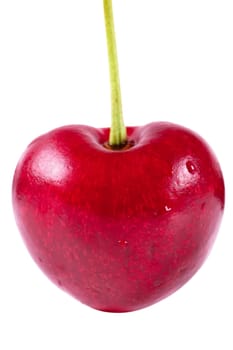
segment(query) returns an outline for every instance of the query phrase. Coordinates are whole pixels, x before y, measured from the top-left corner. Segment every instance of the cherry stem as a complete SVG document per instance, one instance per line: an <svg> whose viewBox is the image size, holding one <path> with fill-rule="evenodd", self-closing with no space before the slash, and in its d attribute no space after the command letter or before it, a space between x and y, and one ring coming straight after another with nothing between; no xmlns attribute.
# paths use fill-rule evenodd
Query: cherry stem
<svg viewBox="0 0 233 350"><path fill-rule="evenodd" d="M123 118L122 105L120 83L118 64L117 51L115 34L113 12L112 4L112 0L103 0L105 21L106 32L108 53L109 63L111 95L112 118L109 139L109 145L113 147L120 148L127 143L127 139L126 128L124 124Z"/></svg>

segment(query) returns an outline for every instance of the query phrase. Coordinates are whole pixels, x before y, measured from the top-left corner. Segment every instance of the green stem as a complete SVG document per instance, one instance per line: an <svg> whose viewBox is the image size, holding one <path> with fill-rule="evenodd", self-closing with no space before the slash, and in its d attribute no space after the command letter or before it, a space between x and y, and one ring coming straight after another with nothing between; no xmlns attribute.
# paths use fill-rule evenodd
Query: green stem
<svg viewBox="0 0 233 350"><path fill-rule="evenodd" d="M106 31L108 52L110 77L111 91L112 118L110 133L109 138L109 145L113 147L119 148L127 143L127 137L126 130L123 119L122 106L120 85L119 72L118 66L117 51L115 34L113 13L112 4L112 0L103 0L105 20Z"/></svg>

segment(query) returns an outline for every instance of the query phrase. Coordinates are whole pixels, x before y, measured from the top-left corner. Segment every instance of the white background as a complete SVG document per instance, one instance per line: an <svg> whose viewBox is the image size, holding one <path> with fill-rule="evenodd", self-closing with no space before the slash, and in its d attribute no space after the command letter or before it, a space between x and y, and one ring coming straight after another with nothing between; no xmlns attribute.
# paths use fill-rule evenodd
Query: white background
<svg viewBox="0 0 233 350"><path fill-rule="evenodd" d="M0 5L0 220L0 346L1 350L82 349L144 349L171 350L216 349L233 350L232 318L233 310L233 262L232 247L233 173L232 156L233 142L231 121L233 114L233 50L232 46L233 30L233 0L126 0L114 0L115 15L125 120L127 125L135 125L157 120L164 120L182 124L198 132L209 142L219 159L224 173L227 193L225 215L215 246L203 267L191 281L171 297L149 308L129 314L109 314L95 311L81 304L57 288L44 276L31 259L22 241L14 222L11 205L11 181L18 158L29 142L37 136L55 127L72 123L93 125L97 127L110 126L110 112L109 81L102 6L102 0L39 0L1 0Z"/></svg>

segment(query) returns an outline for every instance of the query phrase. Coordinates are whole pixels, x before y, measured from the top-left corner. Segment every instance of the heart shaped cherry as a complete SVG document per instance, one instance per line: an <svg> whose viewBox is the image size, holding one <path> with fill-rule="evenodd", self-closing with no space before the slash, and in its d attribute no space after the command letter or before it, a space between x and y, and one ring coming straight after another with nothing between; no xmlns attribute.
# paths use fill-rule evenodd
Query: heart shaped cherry
<svg viewBox="0 0 233 350"><path fill-rule="evenodd" d="M188 281L201 266L212 246L222 217L224 205L224 183L220 167L213 152L202 138L188 129L174 124L162 122L152 123L145 126L125 128L122 118L111 1L104 0L105 13L110 63L113 120L111 129L97 129L82 125L74 125L61 127L39 137L30 144L17 165L13 183L13 206L18 227L33 258L40 267L53 282L82 302L99 310L115 312L133 311L150 305L162 299L175 291Z"/></svg>

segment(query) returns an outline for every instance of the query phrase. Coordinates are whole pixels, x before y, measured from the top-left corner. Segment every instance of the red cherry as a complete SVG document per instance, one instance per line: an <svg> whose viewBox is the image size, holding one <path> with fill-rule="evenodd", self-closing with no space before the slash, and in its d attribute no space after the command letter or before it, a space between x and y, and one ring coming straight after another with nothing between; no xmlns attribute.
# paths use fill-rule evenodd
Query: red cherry
<svg viewBox="0 0 233 350"><path fill-rule="evenodd" d="M77 125L59 128L39 137L30 144L16 168L13 184L13 204L17 223L27 246L33 258L52 281L82 302L94 308L105 311L120 312L133 311L155 303L175 291L191 278L204 261L214 241L223 212L224 202L224 183L220 168L214 155L208 146L198 135L183 127L168 123L154 123L141 127L125 128L123 120L111 0L103 0L104 8L110 68L112 107L112 129L96 129L91 127Z"/></svg>
<svg viewBox="0 0 233 350"><path fill-rule="evenodd" d="M223 213L224 201L224 182L219 165L214 155L208 146L198 135L183 127L168 123L152 123L142 127L131 127L127 129L128 145L125 149L116 150L106 147L110 129L97 129L86 126L68 126L56 129L34 140L29 146L17 166L13 184L13 205L18 226L29 250L35 261L50 279L63 289L85 304L100 310L117 312L132 311L148 306L162 299L175 291L188 281L201 266L212 246Z"/></svg>

